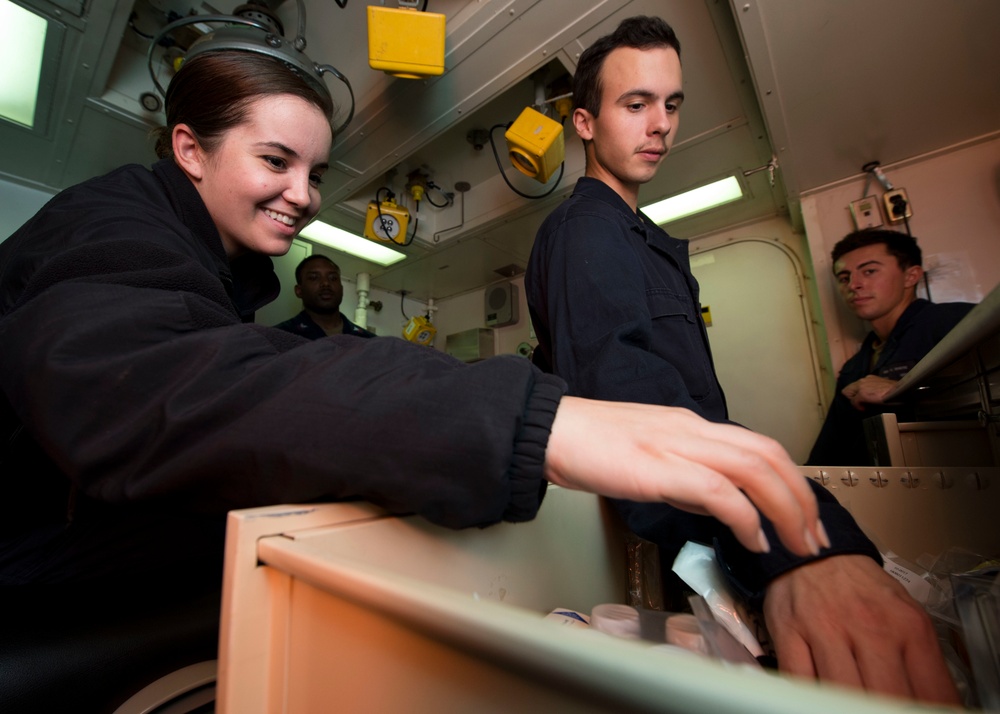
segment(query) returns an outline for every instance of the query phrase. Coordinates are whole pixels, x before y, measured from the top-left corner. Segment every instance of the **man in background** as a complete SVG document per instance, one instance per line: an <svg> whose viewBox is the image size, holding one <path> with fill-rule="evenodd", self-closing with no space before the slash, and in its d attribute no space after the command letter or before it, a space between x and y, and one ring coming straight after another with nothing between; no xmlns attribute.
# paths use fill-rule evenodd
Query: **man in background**
<svg viewBox="0 0 1000 714"><path fill-rule="evenodd" d="M863 426L863 419L885 412L897 412L899 407L883 404L884 397L975 305L961 302L936 304L916 297L916 289L923 276L921 249L912 236L891 230L867 229L849 234L835 245L832 252L833 270L840 292L851 312L872 325L858 353L845 363L838 377L835 396L823 426L807 461L810 465L875 465L867 445Z"/></svg>
<svg viewBox="0 0 1000 714"><path fill-rule="evenodd" d="M316 254L305 257L295 269L296 284L294 288L296 296L302 299L303 309L298 315L274 326L312 340L336 334L347 334L365 338L376 337L373 333L352 323L339 309L343 296L343 287L341 282L339 266L325 255Z"/></svg>
<svg viewBox="0 0 1000 714"><path fill-rule="evenodd" d="M675 141L683 95L679 40L660 18L635 17L624 20L612 34L598 39L581 55L573 81L573 125L584 143L587 167L573 194L548 217L539 230L525 277L529 309L539 343L532 359L567 381L572 396L684 407L714 422L728 422L725 399L716 377L685 242L671 237L637 210L639 187L653 178ZM801 558L782 547L766 522L765 553L751 553L727 534L716 519L689 514L666 504L645 505L623 500L614 502L633 532L658 544L666 573L686 539L715 544L720 567L743 597L763 610L781 671L907 697L956 703L957 697L928 616L897 581L883 571L879 552L830 493L811 480L829 538L813 547L814 557Z"/></svg>

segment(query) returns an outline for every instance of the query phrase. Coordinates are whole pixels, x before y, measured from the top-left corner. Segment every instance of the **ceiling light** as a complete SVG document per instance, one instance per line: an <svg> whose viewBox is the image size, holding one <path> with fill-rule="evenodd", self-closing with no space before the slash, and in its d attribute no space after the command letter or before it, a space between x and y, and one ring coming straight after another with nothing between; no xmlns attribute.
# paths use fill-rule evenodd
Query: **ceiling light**
<svg viewBox="0 0 1000 714"><path fill-rule="evenodd" d="M29 127L34 126L39 83L46 33L48 26L47 20L7 0L0 0L0 27L4 28L5 39L0 45L0 66L6 68L4 81L0 85L0 116Z"/></svg>
<svg viewBox="0 0 1000 714"><path fill-rule="evenodd" d="M743 199L743 191L736 176L731 176L724 179L687 191L641 208L642 212L656 224L663 224L738 200Z"/></svg>
<svg viewBox="0 0 1000 714"><path fill-rule="evenodd" d="M391 265L406 258L405 254L383 245L361 237L321 221L314 221L305 227L300 233L301 237L351 255L373 262L384 267Z"/></svg>

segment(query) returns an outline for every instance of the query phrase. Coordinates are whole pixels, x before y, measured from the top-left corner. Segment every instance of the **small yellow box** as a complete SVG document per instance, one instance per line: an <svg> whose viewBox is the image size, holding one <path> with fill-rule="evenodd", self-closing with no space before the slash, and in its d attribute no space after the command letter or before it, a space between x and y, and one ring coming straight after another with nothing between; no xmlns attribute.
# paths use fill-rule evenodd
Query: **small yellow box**
<svg viewBox="0 0 1000 714"><path fill-rule="evenodd" d="M417 79L443 74L445 51L445 18L443 14L421 12L414 9L368 6L368 42L370 67L403 78Z"/></svg>
<svg viewBox="0 0 1000 714"><path fill-rule="evenodd" d="M565 156L563 128L561 124L530 107L526 107L504 134L508 144L510 160L516 168L526 175L542 183L546 183L563 161Z"/></svg>
<svg viewBox="0 0 1000 714"><path fill-rule="evenodd" d="M369 202L366 217L364 229L364 237L376 241L387 241L399 244L405 243L409 213L406 208L398 206L394 201L387 200L378 205L375 201Z"/></svg>
<svg viewBox="0 0 1000 714"><path fill-rule="evenodd" d="M425 316L415 316L409 320L403 331L403 337L407 340L422 345L430 345L433 341L437 330Z"/></svg>

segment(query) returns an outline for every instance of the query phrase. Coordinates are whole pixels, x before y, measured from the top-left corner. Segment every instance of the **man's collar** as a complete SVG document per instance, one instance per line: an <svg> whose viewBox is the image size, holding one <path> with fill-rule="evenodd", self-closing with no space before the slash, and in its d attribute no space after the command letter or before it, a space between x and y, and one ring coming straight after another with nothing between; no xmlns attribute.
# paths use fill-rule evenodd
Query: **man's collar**
<svg viewBox="0 0 1000 714"><path fill-rule="evenodd" d="M895 337L916 320L919 313L923 311L925 307L932 303L922 298L917 298L912 301L900 315L883 342L887 344L893 341ZM872 330L869 335L875 340L874 344L878 342L878 335Z"/></svg>
<svg viewBox="0 0 1000 714"><path fill-rule="evenodd" d="M593 177L584 176L578 179L574 193L585 197L591 200L596 200L606 203L620 212L631 217L636 225L644 229L652 222L642 214L633 211L626 201L613 189L601 180Z"/></svg>

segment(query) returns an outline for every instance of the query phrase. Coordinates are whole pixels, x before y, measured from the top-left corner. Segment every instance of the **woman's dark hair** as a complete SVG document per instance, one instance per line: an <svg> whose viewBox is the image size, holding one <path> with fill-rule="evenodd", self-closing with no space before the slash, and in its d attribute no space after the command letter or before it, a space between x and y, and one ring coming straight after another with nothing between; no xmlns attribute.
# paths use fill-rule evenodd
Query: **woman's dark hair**
<svg viewBox="0 0 1000 714"><path fill-rule="evenodd" d="M613 32L600 38L584 51L579 60L573 79L573 95L574 107L585 109L596 118L599 114L602 96L602 88L600 82L600 75L605 59L612 51L621 47L626 47L643 50L664 47L674 48L680 58L680 46L678 38L671 27L659 17L636 16L624 19Z"/></svg>
<svg viewBox="0 0 1000 714"><path fill-rule="evenodd" d="M333 106L301 77L279 60L253 52L227 50L202 54L183 64L168 86L165 102L167 125L155 130L157 155L161 158L172 158L172 131L177 124L187 124L205 151L212 152L226 131L246 121L248 108L253 101L263 96L289 94L299 97L321 109L328 120L333 116Z"/></svg>
<svg viewBox="0 0 1000 714"><path fill-rule="evenodd" d="M922 265L922 252L915 239L909 235L896 231L881 229L863 229L849 234L839 241L832 250L831 257L834 264L844 255L856 249L876 244L885 244L887 252L896 258L900 266L904 270L909 267Z"/></svg>

